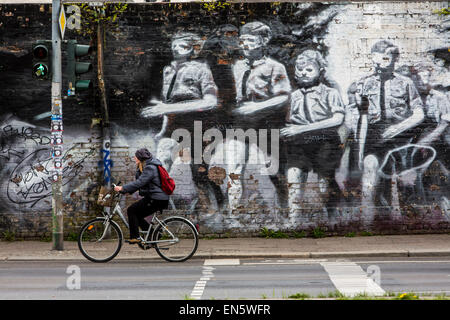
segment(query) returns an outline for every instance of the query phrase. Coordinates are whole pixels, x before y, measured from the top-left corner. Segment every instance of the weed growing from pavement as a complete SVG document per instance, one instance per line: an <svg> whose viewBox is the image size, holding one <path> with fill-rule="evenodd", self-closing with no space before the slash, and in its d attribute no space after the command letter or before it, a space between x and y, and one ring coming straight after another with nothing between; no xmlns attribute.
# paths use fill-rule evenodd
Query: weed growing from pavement
<svg viewBox="0 0 450 320"><path fill-rule="evenodd" d="M327 234L326 229L319 227L312 229L309 233L305 230L297 231L281 232L283 231L277 230L277 231L265 227L261 228L258 237L269 238L304 238L308 237L317 238L323 238L328 236L332 237L337 235ZM355 237L359 236L368 237L376 235L369 231L364 231L358 232L354 231L350 231L343 235L345 237Z"/></svg>
<svg viewBox="0 0 450 320"><path fill-rule="evenodd" d="M305 231L298 232L294 231L293 233L293 237L296 238L305 238L307 235Z"/></svg>
<svg viewBox="0 0 450 320"><path fill-rule="evenodd" d="M74 232L69 232L67 236L66 235L66 240L69 241L77 241L78 239L78 233Z"/></svg>
<svg viewBox="0 0 450 320"><path fill-rule="evenodd" d="M354 232L350 232L346 234L345 237L355 237L356 235L356 233Z"/></svg>
<svg viewBox="0 0 450 320"><path fill-rule="evenodd" d="M269 238L289 238L289 235L281 231L276 231L269 229L268 230L265 226L264 228L262 228L260 233L262 237Z"/></svg>
<svg viewBox="0 0 450 320"><path fill-rule="evenodd" d="M315 227L317 228L313 229L312 234L313 238L321 238L325 237L325 231L319 227Z"/></svg>
<svg viewBox="0 0 450 320"><path fill-rule="evenodd" d="M448 296L444 293L440 294L426 294L428 293L419 294L411 292L400 293L388 292L381 296L374 296L367 293L360 293L353 296L347 296L336 290L325 294L321 293L315 297L305 293L298 293L292 294L287 297L288 299L301 300L306 300L304 299L313 300L325 299L346 300L450 300L450 296Z"/></svg>
<svg viewBox="0 0 450 320"><path fill-rule="evenodd" d="M2 233L3 239L5 241L11 242L16 240L16 238L15 233L10 231L11 230L7 230Z"/></svg>
<svg viewBox="0 0 450 320"><path fill-rule="evenodd" d="M419 300L418 296L414 293L401 293L403 294L399 294L393 299L396 300Z"/></svg>
<svg viewBox="0 0 450 320"><path fill-rule="evenodd" d="M312 297L308 294L304 293L297 293L289 296L287 297L290 299L295 299L302 300L307 299Z"/></svg>

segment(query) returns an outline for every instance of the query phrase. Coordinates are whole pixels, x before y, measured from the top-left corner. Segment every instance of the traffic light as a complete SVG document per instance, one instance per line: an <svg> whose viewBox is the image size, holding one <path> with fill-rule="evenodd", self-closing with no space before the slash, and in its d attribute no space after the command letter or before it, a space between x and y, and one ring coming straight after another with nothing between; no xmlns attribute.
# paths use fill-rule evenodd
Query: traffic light
<svg viewBox="0 0 450 320"><path fill-rule="evenodd" d="M33 61L32 70L32 74L35 79L44 80L51 79L51 40L37 40L32 46Z"/></svg>
<svg viewBox="0 0 450 320"><path fill-rule="evenodd" d="M81 62L77 60L84 56L89 55L92 51L92 46L88 45L84 45L78 44L76 40L68 40L67 59L67 71L69 83L69 95L75 95L76 92L86 90L92 88L92 80L79 80L79 75L86 73L92 70L92 64L89 62Z"/></svg>

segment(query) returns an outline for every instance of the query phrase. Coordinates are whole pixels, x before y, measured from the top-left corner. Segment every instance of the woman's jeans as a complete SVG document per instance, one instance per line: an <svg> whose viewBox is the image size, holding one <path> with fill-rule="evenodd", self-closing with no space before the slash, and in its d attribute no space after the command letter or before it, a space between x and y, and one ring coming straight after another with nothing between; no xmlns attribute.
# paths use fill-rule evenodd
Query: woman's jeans
<svg viewBox="0 0 450 320"><path fill-rule="evenodd" d="M168 200L153 200L145 197L140 200L129 206L127 210L128 219L130 234L130 239L134 239L139 238L139 226L143 231L147 231L149 227L149 223L144 220L144 218L158 211L168 208Z"/></svg>

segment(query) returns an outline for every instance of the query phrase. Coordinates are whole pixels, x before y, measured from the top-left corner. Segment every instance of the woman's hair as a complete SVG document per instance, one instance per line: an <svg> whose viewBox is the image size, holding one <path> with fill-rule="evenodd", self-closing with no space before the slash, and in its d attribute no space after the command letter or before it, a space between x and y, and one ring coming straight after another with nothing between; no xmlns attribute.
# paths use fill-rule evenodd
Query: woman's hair
<svg viewBox="0 0 450 320"><path fill-rule="evenodd" d="M142 174L143 170L143 161L139 160L139 162L137 166L137 167L140 171Z"/></svg>

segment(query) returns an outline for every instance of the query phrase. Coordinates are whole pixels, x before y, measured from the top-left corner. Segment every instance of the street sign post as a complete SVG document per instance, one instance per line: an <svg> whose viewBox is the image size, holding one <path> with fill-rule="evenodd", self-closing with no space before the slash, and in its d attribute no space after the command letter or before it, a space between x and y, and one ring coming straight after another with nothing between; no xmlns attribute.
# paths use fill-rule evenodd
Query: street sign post
<svg viewBox="0 0 450 320"><path fill-rule="evenodd" d="M52 179L52 234L53 250L63 250L63 199L62 195L63 149L63 143L62 130L52 130L57 127L62 128L62 110L61 87L62 80L61 59L61 44L65 26L65 22L64 7L59 0L52 0L52 67L53 71L52 76L51 99L51 134L53 167L51 175ZM61 11L64 16L63 21L64 25L61 29Z"/></svg>

